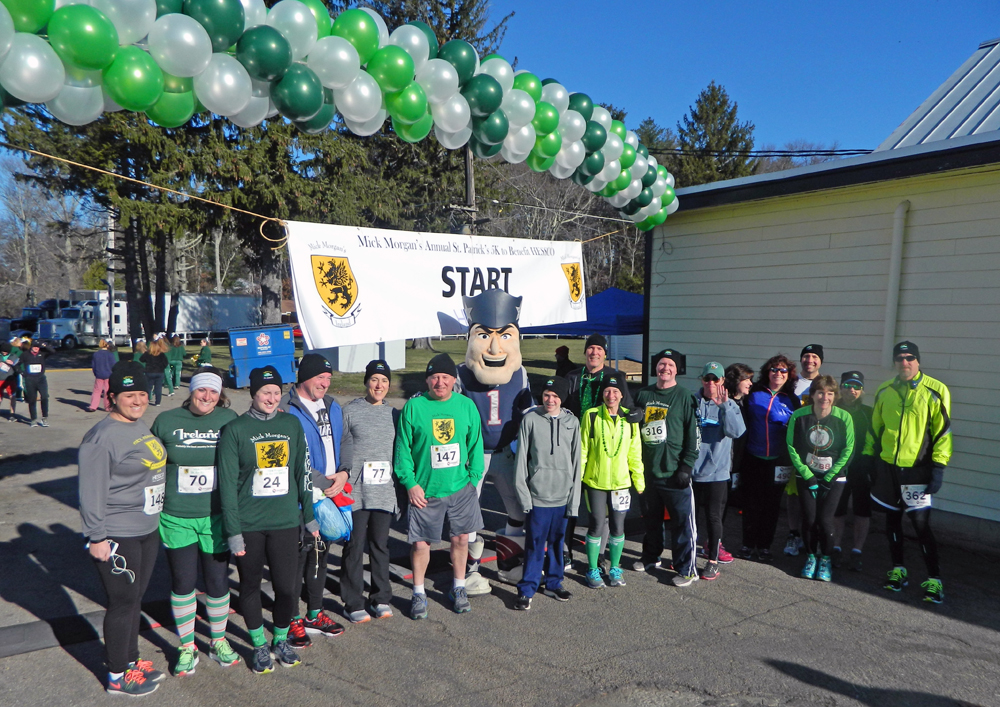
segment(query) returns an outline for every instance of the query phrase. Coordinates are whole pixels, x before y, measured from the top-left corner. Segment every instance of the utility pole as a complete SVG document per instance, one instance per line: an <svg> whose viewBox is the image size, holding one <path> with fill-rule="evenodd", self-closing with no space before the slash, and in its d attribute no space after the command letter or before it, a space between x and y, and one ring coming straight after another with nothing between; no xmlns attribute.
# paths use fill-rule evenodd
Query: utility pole
<svg viewBox="0 0 1000 707"><path fill-rule="evenodd" d="M114 266L115 262L115 226L114 213L110 210L108 213L106 247L107 259L108 309L108 331L109 341L115 344L114 329L114 315L115 277L116 275Z"/></svg>
<svg viewBox="0 0 1000 707"><path fill-rule="evenodd" d="M459 227L454 225L453 232L472 236L478 211L476 207L473 162L473 155L468 143L464 148L465 188L465 204L452 204L448 206L453 213L462 212L464 216L464 223Z"/></svg>

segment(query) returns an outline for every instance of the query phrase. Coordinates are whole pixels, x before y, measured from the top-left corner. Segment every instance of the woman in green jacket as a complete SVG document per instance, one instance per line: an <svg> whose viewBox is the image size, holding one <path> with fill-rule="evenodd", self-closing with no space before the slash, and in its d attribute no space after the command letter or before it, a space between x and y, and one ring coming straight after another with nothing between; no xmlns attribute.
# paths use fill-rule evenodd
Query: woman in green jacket
<svg viewBox="0 0 1000 707"><path fill-rule="evenodd" d="M631 503L630 487L634 485L638 494L645 490L644 470L642 459L641 438L637 424L628 422L625 418L629 411L621 406L626 383L623 377L615 373L606 377L602 384L602 405L584 412L581 427L581 446L582 484L590 518L586 542L588 569L586 576L588 586L597 589L605 587L598 565L601 539L601 530L606 518L610 521L609 553L611 566L608 573L609 583L612 587L625 586L620 560L624 544L624 520Z"/></svg>

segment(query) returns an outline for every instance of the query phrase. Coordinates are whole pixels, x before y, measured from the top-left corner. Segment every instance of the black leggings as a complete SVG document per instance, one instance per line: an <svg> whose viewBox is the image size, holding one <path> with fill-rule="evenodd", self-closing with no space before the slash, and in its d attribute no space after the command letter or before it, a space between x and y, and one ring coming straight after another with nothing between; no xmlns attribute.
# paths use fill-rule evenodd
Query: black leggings
<svg viewBox="0 0 1000 707"><path fill-rule="evenodd" d="M245 531L243 535L247 554L236 557L240 578L240 600L241 612L248 630L254 630L263 626L262 605L260 591L265 561L270 569L271 580L275 598L272 613L273 625L278 628L287 628L296 612L297 598L294 593L296 575L300 529L296 527L278 530Z"/></svg>
<svg viewBox="0 0 1000 707"><path fill-rule="evenodd" d="M814 498L808 487L816 482L816 478L806 481L797 476L796 480L799 501L803 516L802 529L803 542L807 553L815 555L818 549L823 556L829 556L833 547L834 515L845 486L845 482L832 482L829 491Z"/></svg>
<svg viewBox="0 0 1000 707"><path fill-rule="evenodd" d="M215 554L201 552L197 543L178 549L165 549L172 578L172 592L179 596L186 596L195 591L199 565L200 563L208 597L217 598L229 596L229 584L228 579L230 554L227 552Z"/></svg>
<svg viewBox="0 0 1000 707"><path fill-rule="evenodd" d="M309 533L304 533L298 555L298 565L292 594L295 598L295 610L293 615L298 615L298 601L301 597L304 582L307 595L307 610L312 611L321 610L323 605L323 596L326 584L329 550L330 546L322 537L318 539L322 544L319 553L319 562L317 567L317 554L315 550L315 538Z"/></svg>
<svg viewBox="0 0 1000 707"><path fill-rule="evenodd" d="M724 515L728 494L729 480L713 482L696 482L692 484L694 492L696 521L699 510L704 509L706 517L707 537L708 538L706 548L710 561L718 561L718 555L723 531Z"/></svg>
<svg viewBox="0 0 1000 707"><path fill-rule="evenodd" d="M352 612L364 609L364 596L363 567L364 553L368 551L371 568L371 590L368 598L372 605L389 604L392 597L392 589L390 579L388 542L392 513L378 510L360 510L353 513L354 524L352 534L343 551L340 580L341 598L346 610Z"/></svg>
<svg viewBox="0 0 1000 707"><path fill-rule="evenodd" d="M916 532L921 548L929 577L940 578L938 551L935 538L931 530L930 523L931 507L905 512L909 518ZM889 542L891 555L894 566L904 567L904 542L902 524L903 511L890 511L886 511L886 532Z"/></svg>
<svg viewBox="0 0 1000 707"><path fill-rule="evenodd" d="M627 511L615 511L611 509L611 492L597 489L584 485L587 496L588 506L588 511L590 515L588 533L592 537L600 537L606 518L610 523L610 535L615 538L625 534L624 524Z"/></svg>
<svg viewBox="0 0 1000 707"><path fill-rule="evenodd" d="M154 569L159 545L159 533L155 531L147 535L129 538L113 537L107 538L119 544L116 555L105 562L94 561L108 598L106 614L104 620L104 635L107 666L111 673L124 673L129 664L139 659L138 641L141 613L141 602Z"/></svg>
<svg viewBox="0 0 1000 707"><path fill-rule="evenodd" d="M743 459L740 480L742 512L743 545L752 549L769 550L774 540L780 509L781 499L785 492L785 483L775 483L775 467L783 464L778 459L766 460L747 453Z"/></svg>
<svg viewBox="0 0 1000 707"><path fill-rule="evenodd" d="M38 378L25 376L24 381L24 396L28 406L31 420L37 420L36 398L40 396L42 417L47 419L49 408L49 397L46 377L44 375Z"/></svg>
<svg viewBox="0 0 1000 707"><path fill-rule="evenodd" d="M147 371L146 375L149 388L149 399L150 403L157 405L161 404L162 397L162 386L164 379L164 372L154 373Z"/></svg>

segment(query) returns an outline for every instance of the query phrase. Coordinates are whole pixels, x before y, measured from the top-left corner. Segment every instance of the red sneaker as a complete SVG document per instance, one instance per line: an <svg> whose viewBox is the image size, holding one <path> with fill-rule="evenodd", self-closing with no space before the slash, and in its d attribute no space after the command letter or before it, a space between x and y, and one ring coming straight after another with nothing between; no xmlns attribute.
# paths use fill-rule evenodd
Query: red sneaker
<svg viewBox="0 0 1000 707"><path fill-rule="evenodd" d="M344 627L330 618L325 612L321 611L315 619L304 619L304 628L307 633L312 634L321 634L328 637L335 637L344 633Z"/></svg>
<svg viewBox="0 0 1000 707"><path fill-rule="evenodd" d="M719 551L718 556L718 562L721 564L729 564L733 562L734 558L732 554L727 551L720 543Z"/></svg>
<svg viewBox="0 0 1000 707"><path fill-rule="evenodd" d="M290 624L287 640L290 645L295 648L305 648L311 646L312 642L308 635L304 625L304 619L293 619Z"/></svg>

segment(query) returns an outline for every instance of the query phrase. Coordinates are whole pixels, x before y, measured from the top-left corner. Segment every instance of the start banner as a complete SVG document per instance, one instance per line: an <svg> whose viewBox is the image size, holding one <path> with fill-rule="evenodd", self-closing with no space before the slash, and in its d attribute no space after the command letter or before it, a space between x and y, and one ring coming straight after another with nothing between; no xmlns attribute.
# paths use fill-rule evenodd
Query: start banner
<svg viewBox="0 0 1000 707"><path fill-rule="evenodd" d="M463 299L497 287L522 299L519 322L521 328L587 320L581 243L410 232L296 222L287 222L288 248L299 324L308 348L322 348L439 335L466 334L467 328Z"/></svg>

